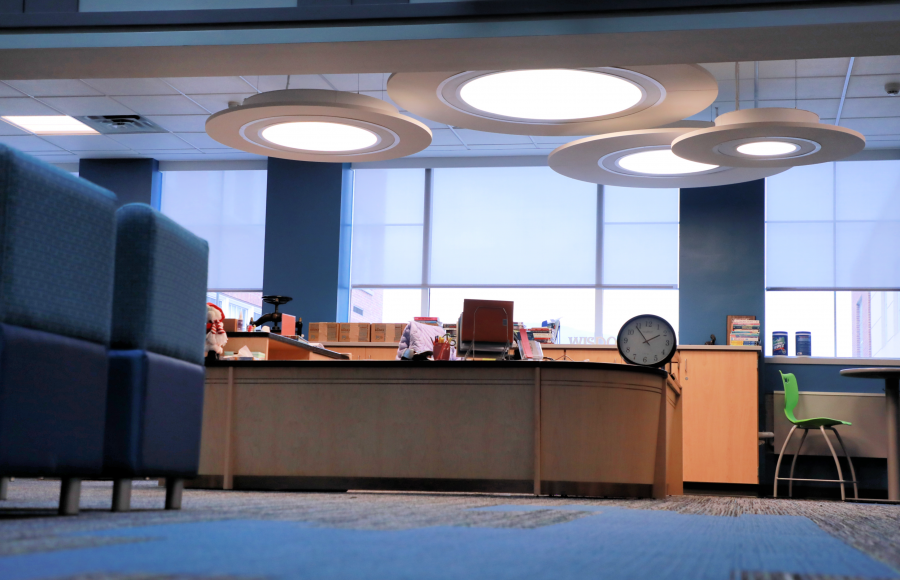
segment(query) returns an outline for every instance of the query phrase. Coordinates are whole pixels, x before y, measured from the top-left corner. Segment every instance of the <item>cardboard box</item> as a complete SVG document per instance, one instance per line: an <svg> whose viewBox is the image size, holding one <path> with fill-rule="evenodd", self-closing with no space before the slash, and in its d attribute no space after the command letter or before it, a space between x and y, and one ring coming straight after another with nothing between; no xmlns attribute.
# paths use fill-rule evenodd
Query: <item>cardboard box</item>
<svg viewBox="0 0 900 580"><path fill-rule="evenodd" d="M231 318L224 318L223 321L223 326L226 333L231 333L236 332L243 331L243 321L239 319Z"/></svg>
<svg viewBox="0 0 900 580"><path fill-rule="evenodd" d="M386 342L387 330L387 324L383 323L373 323L371 326L371 342Z"/></svg>
<svg viewBox="0 0 900 580"><path fill-rule="evenodd" d="M402 337L402 335L408 323L388 323L386 330L386 337L385 342L395 343L399 343Z"/></svg>
<svg viewBox="0 0 900 580"><path fill-rule="evenodd" d="M370 337L371 323L341 323L340 326L339 342L370 342Z"/></svg>
<svg viewBox="0 0 900 580"><path fill-rule="evenodd" d="M339 323L328 323L323 322L319 323L310 323L308 330L308 341L321 343L324 342L338 342L339 334Z"/></svg>

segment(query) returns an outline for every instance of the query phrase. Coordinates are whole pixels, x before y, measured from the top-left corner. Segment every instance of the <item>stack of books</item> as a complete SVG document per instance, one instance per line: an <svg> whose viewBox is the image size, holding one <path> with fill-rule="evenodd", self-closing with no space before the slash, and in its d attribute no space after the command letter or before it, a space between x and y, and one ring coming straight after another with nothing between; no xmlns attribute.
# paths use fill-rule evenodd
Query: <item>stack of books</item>
<svg viewBox="0 0 900 580"><path fill-rule="evenodd" d="M733 319L731 331L729 340L729 344L735 346L759 346L760 321L747 319Z"/></svg>
<svg viewBox="0 0 900 580"><path fill-rule="evenodd" d="M553 342L553 334L551 328L545 327L528 328L528 333L532 335L534 340L539 343L549 344Z"/></svg>
<svg viewBox="0 0 900 580"><path fill-rule="evenodd" d="M445 333L449 336L451 340L455 342L457 338L458 334L458 323L444 323L443 326Z"/></svg>
<svg viewBox="0 0 900 580"><path fill-rule="evenodd" d="M439 317L414 317L414 321L424 324L435 326L442 327L442 324Z"/></svg>

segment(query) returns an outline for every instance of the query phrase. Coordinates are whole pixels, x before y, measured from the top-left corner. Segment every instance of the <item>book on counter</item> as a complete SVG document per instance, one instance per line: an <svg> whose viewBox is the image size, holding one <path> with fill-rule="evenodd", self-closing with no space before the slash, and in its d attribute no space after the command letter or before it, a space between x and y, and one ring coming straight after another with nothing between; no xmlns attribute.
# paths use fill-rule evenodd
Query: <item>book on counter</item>
<svg viewBox="0 0 900 580"><path fill-rule="evenodd" d="M424 324L441 327L443 326L439 318L440 317L414 317L414 321Z"/></svg>

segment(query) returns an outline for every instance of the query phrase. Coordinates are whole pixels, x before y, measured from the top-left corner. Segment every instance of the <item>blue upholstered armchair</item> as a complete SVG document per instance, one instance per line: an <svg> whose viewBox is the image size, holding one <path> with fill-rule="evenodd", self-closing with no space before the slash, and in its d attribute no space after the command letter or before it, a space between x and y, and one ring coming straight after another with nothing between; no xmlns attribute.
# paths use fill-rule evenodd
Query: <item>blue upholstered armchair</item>
<svg viewBox="0 0 900 580"><path fill-rule="evenodd" d="M167 482L166 509L180 509L184 478L195 477L198 469L204 383L204 354L208 244L147 205L130 203L117 211L117 238L111 348L109 355L109 386L106 410L106 428L103 477L114 479L113 512L130 510L131 480L138 477L165 477Z"/></svg>
<svg viewBox="0 0 900 580"><path fill-rule="evenodd" d="M107 348L110 340L116 228L116 198L111 192L0 144L0 476L44 476L61 478L60 512L67 515L79 512L80 479L99 476L103 469L108 366Z"/></svg>

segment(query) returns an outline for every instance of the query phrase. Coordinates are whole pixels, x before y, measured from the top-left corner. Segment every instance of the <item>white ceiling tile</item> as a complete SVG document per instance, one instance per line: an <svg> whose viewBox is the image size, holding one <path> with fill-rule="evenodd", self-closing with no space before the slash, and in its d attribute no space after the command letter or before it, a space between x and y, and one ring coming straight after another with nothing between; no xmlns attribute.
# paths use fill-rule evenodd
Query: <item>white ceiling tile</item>
<svg viewBox="0 0 900 580"><path fill-rule="evenodd" d="M89 115L133 115L135 112L118 102L108 97L98 96L100 97L54 97L41 99L48 105L68 115L76 116Z"/></svg>
<svg viewBox="0 0 900 580"><path fill-rule="evenodd" d="M850 58L831 58L815 59L797 60L797 75L800 77L821 77L838 76L845 77L848 69Z"/></svg>
<svg viewBox="0 0 900 580"><path fill-rule="evenodd" d="M230 149L229 146L222 144L215 140L205 133L179 133L178 136L191 145L200 149Z"/></svg>
<svg viewBox="0 0 900 580"><path fill-rule="evenodd" d="M142 115L164 115L187 114L203 114L207 112L201 107L190 100L186 97L179 95L172 96L122 96L115 99L124 105Z"/></svg>
<svg viewBox="0 0 900 580"><path fill-rule="evenodd" d="M733 61L724 63L702 63L700 66L707 69L714 77L718 81L735 79L735 64ZM755 69L753 61L742 61L740 65L740 77L743 79L753 79L755 74Z"/></svg>
<svg viewBox="0 0 900 580"><path fill-rule="evenodd" d="M714 120L716 116L724 114L731 111L735 110L735 103L732 101L717 101L711 104L711 108L713 119ZM760 106L762 106L762 102L760 102Z"/></svg>
<svg viewBox="0 0 900 580"><path fill-rule="evenodd" d="M537 149L534 144L528 143L530 144L503 144L469 145L470 149L475 150L509 150L532 149Z"/></svg>
<svg viewBox="0 0 900 580"><path fill-rule="evenodd" d="M0 116L20 115L25 116L54 115L60 115L59 112L33 99L27 98L0 98Z"/></svg>
<svg viewBox="0 0 900 580"><path fill-rule="evenodd" d="M900 134L900 118L896 117L890 118L846 118L842 117L840 125L844 127L856 130L868 137L878 135L891 135Z"/></svg>
<svg viewBox="0 0 900 580"><path fill-rule="evenodd" d="M718 99L725 101L733 101L735 94L735 83L732 78L731 80L718 81L719 87ZM749 102L753 100L754 96L754 92L753 79L742 79L740 88L741 92L741 98L742 102Z"/></svg>
<svg viewBox="0 0 900 580"><path fill-rule="evenodd" d="M797 107L817 114L821 118L834 118L837 114L840 103L840 99L818 99L804 100L802 99L797 102Z"/></svg>
<svg viewBox="0 0 900 580"><path fill-rule="evenodd" d="M19 128L11 124L0 119L0 135L17 136L23 136L30 135L30 133Z"/></svg>
<svg viewBox="0 0 900 580"><path fill-rule="evenodd" d="M263 160L267 157L234 150L230 152L219 149L215 150L203 150L204 155L201 159L212 160Z"/></svg>
<svg viewBox="0 0 900 580"><path fill-rule="evenodd" d="M307 89L330 90L334 90L321 75L291 75L290 82L290 89ZM276 88L279 90L284 88L284 82L287 78L282 76L282 84ZM277 89L269 89L273 90Z"/></svg>
<svg viewBox="0 0 900 580"><path fill-rule="evenodd" d="M793 78L795 75L795 60L779 60L775 61L759 61L759 78Z"/></svg>
<svg viewBox="0 0 900 580"><path fill-rule="evenodd" d="M81 159L105 159L128 158L132 158L147 157L147 156L128 150L111 150L109 151L88 151L84 152L79 155Z"/></svg>
<svg viewBox="0 0 900 580"><path fill-rule="evenodd" d="M60 154L51 153L30 153L35 157L45 162L53 164L74 163L78 163L79 159L78 155L69 154L64 152Z"/></svg>
<svg viewBox="0 0 900 580"><path fill-rule="evenodd" d="M38 97L86 96L96 96L102 94L78 79L71 80L26 80L4 81L17 90L28 95Z"/></svg>
<svg viewBox="0 0 900 580"><path fill-rule="evenodd" d="M432 135L433 133L432 145L463 145L454 133L449 129L432 129Z"/></svg>
<svg viewBox="0 0 900 580"><path fill-rule="evenodd" d="M867 140L865 149L887 149L900 148L900 138L892 140Z"/></svg>
<svg viewBox="0 0 900 580"><path fill-rule="evenodd" d="M871 75L900 74L900 56L880 56L876 57L859 57L855 59L853 70L853 75Z"/></svg>
<svg viewBox="0 0 900 580"><path fill-rule="evenodd" d="M286 88L287 75L266 75L257 77L257 87L259 91L266 92L276 90L282 90Z"/></svg>
<svg viewBox="0 0 900 580"><path fill-rule="evenodd" d="M65 153L61 149L39 137L31 136L0 136L0 143L27 153L34 152L51 151Z"/></svg>
<svg viewBox="0 0 900 580"><path fill-rule="evenodd" d="M842 114L842 118L883 117L893 117L900 116L900 97L880 97L876 98L846 98Z"/></svg>
<svg viewBox="0 0 900 580"><path fill-rule="evenodd" d="M163 80L156 78L135 78L133 79L83 79L87 84L101 92L102 94L114 96L121 95L169 95L178 94L178 91L167 84Z"/></svg>
<svg viewBox="0 0 900 580"><path fill-rule="evenodd" d="M372 73L368 74L360 74L360 91L375 90L386 90L386 84L390 74L386 73Z"/></svg>
<svg viewBox="0 0 900 580"><path fill-rule="evenodd" d="M149 116L146 118L168 131L177 132L189 132L193 133L200 132L205 132L205 124L209 116L205 115L184 115L162 116Z"/></svg>
<svg viewBox="0 0 900 580"><path fill-rule="evenodd" d="M556 144L556 145L568 143L586 137L584 136L533 136L531 138L539 145L547 144L546 145Z"/></svg>
<svg viewBox="0 0 900 580"><path fill-rule="evenodd" d="M522 144L534 146L528 136L516 135L500 134L464 129L455 129L464 143L468 145L494 145L517 144Z"/></svg>
<svg viewBox="0 0 900 580"><path fill-rule="evenodd" d="M792 99L787 99L785 100L763 100L759 101L759 108L799 108L799 101Z"/></svg>
<svg viewBox="0 0 900 580"><path fill-rule="evenodd" d="M322 76L337 90L341 91L356 92L361 89L360 86L360 75L354 74L323 74Z"/></svg>
<svg viewBox="0 0 900 580"><path fill-rule="evenodd" d="M854 74L850 80L847 93L847 97L885 97L889 96L885 89L885 84L892 82L900 82L900 74L888 75L871 75L859 76ZM899 99L900 97L894 97Z"/></svg>
<svg viewBox="0 0 900 580"><path fill-rule="evenodd" d="M462 145L431 145L424 150L427 151L465 151L466 147Z"/></svg>
<svg viewBox="0 0 900 580"><path fill-rule="evenodd" d="M109 137L121 144L137 151L160 150L169 150L192 149L191 145L173 134L167 133L158 133L154 134L120 134Z"/></svg>
<svg viewBox="0 0 900 580"><path fill-rule="evenodd" d="M8 81L0 81L0 98L5 97L24 97L27 96L20 92L5 84Z"/></svg>
<svg viewBox="0 0 900 580"><path fill-rule="evenodd" d="M232 77L184 77L168 78L162 79L183 93L191 95L198 94L229 93L244 93L249 92L256 94L255 87L239 77L236 76Z"/></svg>
<svg viewBox="0 0 900 580"><path fill-rule="evenodd" d="M258 93L240 93L236 94L223 94L201 95L191 95L191 99L195 101L202 107L212 113L227 109L229 102L235 102L240 103L245 99Z"/></svg>
<svg viewBox="0 0 900 580"><path fill-rule="evenodd" d="M760 79L758 87L759 98L761 100L793 99L795 96L795 88L798 88L794 78L771 78L767 79ZM753 99L752 86L751 89L750 99ZM730 95L726 92L725 96Z"/></svg>
<svg viewBox="0 0 900 580"><path fill-rule="evenodd" d="M104 135L69 135L65 136L50 136L46 137L47 140L61 147L70 151L127 151L128 148L118 143Z"/></svg>
<svg viewBox="0 0 900 580"><path fill-rule="evenodd" d="M800 99L815 99L840 98L843 91L845 77L808 77L808 78L797 78L797 97Z"/></svg>

